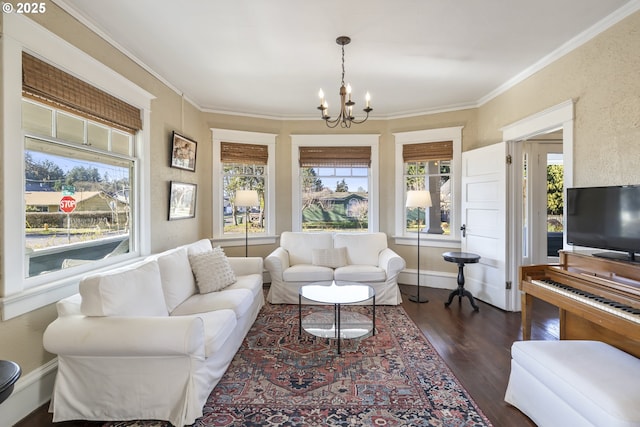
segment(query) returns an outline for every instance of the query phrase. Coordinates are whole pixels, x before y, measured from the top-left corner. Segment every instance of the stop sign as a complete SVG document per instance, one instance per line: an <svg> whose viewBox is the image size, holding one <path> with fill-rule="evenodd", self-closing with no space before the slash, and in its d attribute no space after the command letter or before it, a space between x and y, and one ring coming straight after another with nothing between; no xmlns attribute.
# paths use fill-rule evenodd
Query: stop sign
<svg viewBox="0 0 640 427"><path fill-rule="evenodd" d="M76 207L76 201L73 197L69 196L63 196L60 201L59 205L61 210L62 211L66 213L70 213L74 211Z"/></svg>

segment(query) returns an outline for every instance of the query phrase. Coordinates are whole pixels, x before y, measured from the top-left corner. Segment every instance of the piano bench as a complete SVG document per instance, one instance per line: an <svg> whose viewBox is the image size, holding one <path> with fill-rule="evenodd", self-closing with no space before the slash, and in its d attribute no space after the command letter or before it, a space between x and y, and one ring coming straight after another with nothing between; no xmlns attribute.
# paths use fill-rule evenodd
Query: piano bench
<svg viewBox="0 0 640 427"><path fill-rule="evenodd" d="M617 427L640 426L640 359L602 342L595 341L561 340L557 341L518 341L513 343L511 350L511 370L505 397L506 402L516 407L539 426L596 426Z"/></svg>

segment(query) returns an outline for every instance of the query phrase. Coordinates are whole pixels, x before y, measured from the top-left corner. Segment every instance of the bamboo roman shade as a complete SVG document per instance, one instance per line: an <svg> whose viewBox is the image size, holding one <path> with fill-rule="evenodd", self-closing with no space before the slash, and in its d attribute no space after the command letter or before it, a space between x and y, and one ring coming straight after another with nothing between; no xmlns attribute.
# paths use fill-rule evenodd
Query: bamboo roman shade
<svg viewBox="0 0 640 427"><path fill-rule="evenodd" d="M453 158L453 141L443 141L441 142L435 142L412 144L407 144L403 145L403 161L407 162L445 160Z"/></svg>
<svg viewBox="0 0 640 427"><path fill-rule="evenodd" d="M228 163L251 164L257 164L266 165L268 160L268 146L266 145L252 144L221 142L221 163Z"/></svg>
<svg viewBox="0 0 640 427"><path fill-rule="evenodd" d="M371 163L371 146L353 146L351 147L299 147L299 161L300 167L370 167Z"/></svg>
<svg viewBox="0 0 640 427"><path fill-rule="evenodd" d="M45 103L59 109L65 110L89 119L99 121L128 132L134 133L142 128L141 111L137 108L47 63L24 52L22 52L22 84L23 96Z"/></svg>

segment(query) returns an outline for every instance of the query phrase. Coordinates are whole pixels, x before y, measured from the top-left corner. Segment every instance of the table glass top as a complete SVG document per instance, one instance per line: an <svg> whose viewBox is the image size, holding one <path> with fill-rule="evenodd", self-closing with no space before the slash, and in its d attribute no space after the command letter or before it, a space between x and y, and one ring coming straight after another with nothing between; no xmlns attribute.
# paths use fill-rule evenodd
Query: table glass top
<svg viewBox="0 0 640 427"><path fill-rule="evenodd" d="M299 294L306 299L321 303L332 304L344 304L361 302L375 297L375 290L369 285L355 282L337 281L327 281L325 282L317 282L306 285L302 285L299 290Z"/></svg>

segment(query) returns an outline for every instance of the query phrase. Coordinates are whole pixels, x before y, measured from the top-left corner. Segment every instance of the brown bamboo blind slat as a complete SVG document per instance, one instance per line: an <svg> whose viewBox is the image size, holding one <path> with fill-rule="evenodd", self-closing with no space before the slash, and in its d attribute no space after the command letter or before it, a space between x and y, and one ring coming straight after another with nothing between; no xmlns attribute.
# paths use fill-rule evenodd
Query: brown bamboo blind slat
<svg viewBox="0 0 640 427"><path fill-rule="evenodd" d="M90 119L106 123L120 129L133 133L142 128L141 113L139 109L49 64L24 52L22 52L22 87L24 96L58 108L66 110Z"/></svg>
<svg viewBox="0 0 640 427"><path fill-rule="evenodd" d="M299 161L300 167L370 167L371 163L371 146L354 146L352 147L299 147Z"/></svg>
<svg viewBox="0 0 640 427"><path fill-rule="evenodd" d="M268 160L268 149L267 145L221 142L221 162L226 163L257 164L266 165Z"/></svg>
<svg viewBox="0 0 640 427"><path fill-rule="evenodd" d="M453 158L453 141L442 141L440 142L435 142L412 144L407 144L403 145L403 161L407 162L445 160Z"/></svg>

